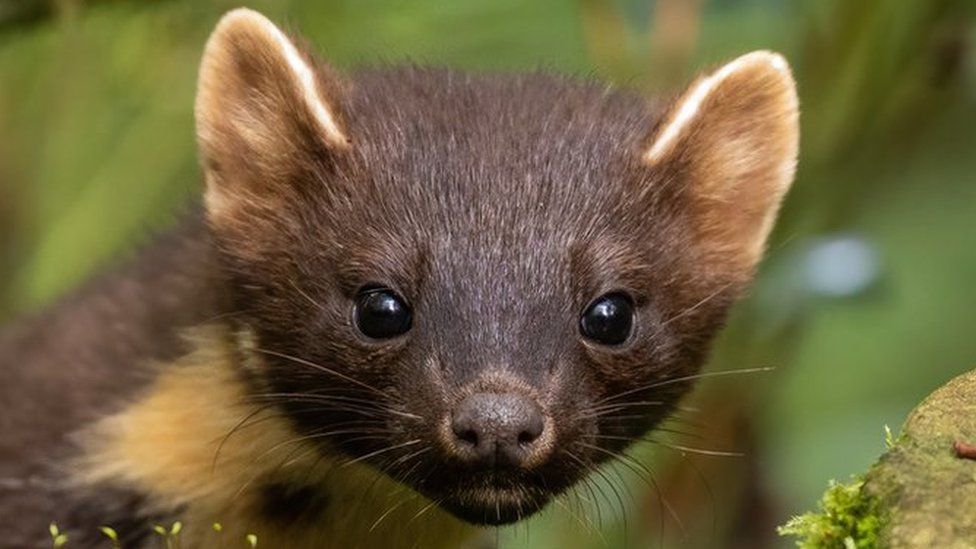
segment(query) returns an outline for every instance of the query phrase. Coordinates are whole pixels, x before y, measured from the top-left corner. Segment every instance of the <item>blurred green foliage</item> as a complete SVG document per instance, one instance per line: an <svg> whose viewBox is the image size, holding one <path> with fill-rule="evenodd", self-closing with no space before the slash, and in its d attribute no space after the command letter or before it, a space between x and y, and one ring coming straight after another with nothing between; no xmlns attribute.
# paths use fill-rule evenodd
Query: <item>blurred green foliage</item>
<svg viewBox="0 0 976 549"><path fill-rule="evenodd" d="M844 478L865 468L883 449L883 425L897 425L920 398L955 374L976 366L976 181L976 97L973 54L973 4L966 0L717 0L679 4L662 0L467 0L461 3L438 0L256 0L250 5L301 32L339 68L404 59L483 70L516 70L542 66L655 90L672 89L700 68L755 48L781 49L794 63L804 110L800 174L753 295L738 308L710 368L717 370L775 365L776 372L705 380L677 428L694 430L702 440L661 435L662 443L740 450L746 457L707 456L650 443L634 450L635 462L622 462L537 518L499 533L502 547L701 546L757 547L789 543L775 538L774 525L811 506L830 478ZM37 308L174 219L174 212L199 193L192 114L196 67L206 36L221 13L237 5L226 1L1 1L0 6L0 318ZM808 289L805 255L816 237L852 233L877 250L882 274L869 292L844 298L819 296Z"/></svg>

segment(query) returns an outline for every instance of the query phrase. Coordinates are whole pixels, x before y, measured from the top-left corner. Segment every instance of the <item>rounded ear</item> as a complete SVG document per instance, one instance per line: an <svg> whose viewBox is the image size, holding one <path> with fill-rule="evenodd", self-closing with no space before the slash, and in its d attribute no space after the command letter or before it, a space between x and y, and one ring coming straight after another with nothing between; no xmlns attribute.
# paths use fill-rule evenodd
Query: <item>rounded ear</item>
<svg viewBox="0 0 976 549"><path fill-rule="evenodd" d="M681 181L690 202L699 244L706 257L718 263L727 273L737 277L749 277L760 258L781 202L793 181L798 150L798 102L795 85L788 63L780 54L758 50L740 57L694 82L668 109L652 133L643 157L645 163Z"/></svg>
<svg viewBox="0 0 976 549"><path fill-rule="evenodd" d="M220 21L207 42L200 69L195 110L198 142L207 180L206 206L212 219L229 215L240 202L260 202L287 191L284 187L290 171L313 162L317 155L335 153L350 146L336 107L341 87L337 79L308 53L300 49L273 23L257 12L241 8L227 13Z"/></svg>

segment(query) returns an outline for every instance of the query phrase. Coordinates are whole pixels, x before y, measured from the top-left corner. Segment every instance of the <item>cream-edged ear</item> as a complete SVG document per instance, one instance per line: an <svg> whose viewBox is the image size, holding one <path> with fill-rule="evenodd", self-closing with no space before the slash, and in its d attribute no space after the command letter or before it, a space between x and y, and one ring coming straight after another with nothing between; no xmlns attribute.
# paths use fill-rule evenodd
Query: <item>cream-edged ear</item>
<svg viewBox="0 0 976 549"><path fill-rule="evenodd" d="M697 80L669 107L652 133L642 158L645 163L681 178L688 193L704 253L747 276L760 258L780 204L794 178L798 148L798 102L795 85L788 63L780 54L758 50L742 56Z"/></svg>
<svg viewBox="0 0 976 549"><path fill-rule="evenodd" d="M336 78L264 16L254 11L241 8L229 12L221 19L207 42L200 68L195 109L198 141L207 179L206 203L211 217L220 217L233 208L239 197L252 202L267 194L282 191L273 187L287 177L287 171L308 162L318 153L339 151L350 146L337 109L340 86Z"/></svg>

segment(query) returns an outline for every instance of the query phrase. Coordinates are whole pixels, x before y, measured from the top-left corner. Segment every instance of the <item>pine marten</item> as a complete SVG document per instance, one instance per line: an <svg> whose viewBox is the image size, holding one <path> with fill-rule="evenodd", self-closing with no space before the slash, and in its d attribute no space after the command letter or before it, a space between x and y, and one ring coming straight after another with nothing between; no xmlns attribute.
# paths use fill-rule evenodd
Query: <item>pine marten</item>
<svg viewBox="0 0 976 549"><path fill-rule="evenodd" d="M241 8L223 16L204 49L195 112L205 191L200 207L125 264L102 274L46 311L12 325L0 335L0 541L7 547L48 546L47 523L56 521L76 548L97 545L98 525L113 526L126 548L151 544L151 524L182 521L182 547L214 547L212 523L222 523L228 541L254 531L264 548L459 547L483 525L502 525L530 516L667 417L698 372L730 306L751 280L782 199L793 179L798 145L798 104L789 66L779 54L751 52L699 78L671 101L652 101L596 83L548 74L479 74L415 66L376 68L340 75L258 13Z"/></svg>

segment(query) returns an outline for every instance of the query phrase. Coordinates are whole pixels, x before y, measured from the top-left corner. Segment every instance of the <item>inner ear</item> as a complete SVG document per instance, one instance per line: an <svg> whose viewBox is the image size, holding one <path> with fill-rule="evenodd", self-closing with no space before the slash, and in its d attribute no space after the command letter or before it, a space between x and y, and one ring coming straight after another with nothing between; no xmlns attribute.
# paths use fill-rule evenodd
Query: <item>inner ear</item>
<svg viewBox="0 0 976 549"><path fill-rule="evenodd" d="M780 204L793 180L798 147L798 105L795 86L788 64L782 56L769 52L754 52L738 58L696 81L668 108L650 137L642 159L646 164L681 180L697 234L696 243L703 257L727 276L746 279L760 258Z"/></svg>
<svg viewBox="0 0 976 549"><path fill-rule="evenodd" d="M253 203L287 191L288 170L314 164L317 155L338 153L350 146L337 105L342 85L331 71L298 46L264 16L248 9L237 9L224 16L208 40L200 70L196 107L197 134L207 181L207 206L212 218L223 216L243 200Z"/></svg>

